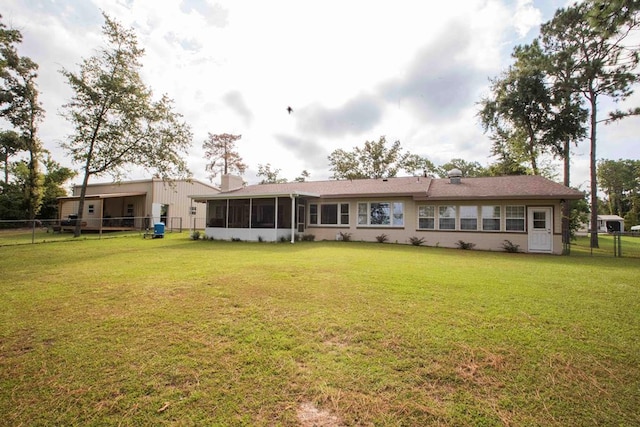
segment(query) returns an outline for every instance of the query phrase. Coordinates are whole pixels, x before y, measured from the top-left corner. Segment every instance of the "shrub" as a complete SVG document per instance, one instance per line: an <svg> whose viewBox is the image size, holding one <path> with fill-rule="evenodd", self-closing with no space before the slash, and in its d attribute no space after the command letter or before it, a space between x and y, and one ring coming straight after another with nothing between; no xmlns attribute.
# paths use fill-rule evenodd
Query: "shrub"
<svg viewBox="0 0 640 427"><path fill-rule="evenodd" d="M236 237L232 237L231 240L233 242L241 242L242 240L240 238Z"/></svg>
<svg viewBox="0 0 640 427"><path fill-rule="evenodd" d="M311 234L303 234L301 238L302 241L314 241L315 239L315 235Z"/></svg>
<svg viewBox="0 0 640 427"><path fill-rule="evenodd" d="M201 236L201 232L197 230L195 230L190 236L192 240L199 240Z"/></svg>
<svg viewBox="0 0 640 427"><path fill-rule="evenodd" d="M512 253L516 253L520 251L519 250L520 245L515 244L508 240L504 240L504 244L503 242L502 247L506 252Z"/></svg>
<svg viewBox="0 0 640 427"><path fill-rule="evenodd" d="M385 233L382 234L376 237L377 242L382 243L386 243L384 242L388 241L388 237Z"/></svg>
<svg viewBox="0 0 640 427"><path fill-rule="evenodd" d="M340 240L347 242L351 241L351 233L345 232L339 232L340 238Z"/></svg>
<svg viewBox="0 0 640 427"><path fill-rule="evenodd" d="M409 238L410 243L415 246L421 246L425 241L424 237L415 237L415 236Z"/></svg>
<svg viewBox="0 0 640 427"><path fill-rule="evenodd" d="M459 240L456 244L459 249L468 250L469 250L473 249L476 245L473 243L465 242L461 240Z"/></svg>

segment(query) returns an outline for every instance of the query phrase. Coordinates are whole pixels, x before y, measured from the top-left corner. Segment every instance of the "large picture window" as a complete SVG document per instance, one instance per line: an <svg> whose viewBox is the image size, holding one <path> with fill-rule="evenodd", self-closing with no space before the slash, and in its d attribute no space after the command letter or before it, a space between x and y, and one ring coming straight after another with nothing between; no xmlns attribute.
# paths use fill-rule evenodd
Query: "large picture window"
<svg viewBox="0 0 640 427"><path fill-rule="evenodd" d="M400 227L404 226L404 204L400 202L373 202L365 203L363 202L358 204L358 225L378 226L387 227Z"/></svg>
<svg viewBox="0 0 640 427"><path fill-rule="evenodd" d="M506 206L505 212L506 226L506 231L525 231L525 210L524 206Z"/></svg>
<svg viewBox="0 0 640 427"><path fill-rule="evenodd" d="M477 230L478 220L478 210L477 206L460 206L460 230Z"/></svg>
<svg viewBox="0 0 640 427"><path fill-rule="evenodd" d="M435 206L418 206L418 229L435 229Z"/></svg>
<svg viewBox="0 0 640 427"><path fill-rule="evenodd" d="M482 230L487 231L500 231L500 225L501 211L500 206L482 206L481 210L482 220Z"/></svg>
<svg viewBox="0 0 640 427"><path fill-rule="evenodd" d="M439 216L438 228L441 230L455 230L456 226L456 206L439 206L438 212Z"/></svg>

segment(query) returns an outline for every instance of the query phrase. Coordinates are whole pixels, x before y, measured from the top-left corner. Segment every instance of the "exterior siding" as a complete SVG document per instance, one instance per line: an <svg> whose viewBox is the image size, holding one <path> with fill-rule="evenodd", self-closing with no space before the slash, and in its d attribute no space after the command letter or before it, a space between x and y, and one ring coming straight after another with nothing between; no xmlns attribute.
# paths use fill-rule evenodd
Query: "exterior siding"
<svg viewBox="0 0 640 427"><path fill-rule="evenodd" d="M111 194L115 196L92 200L86 199L82 221L86 223L87 227L98 228L103 217L118 218L130 216L151 218L153 213L152 207L154 203L168 205L168 216L174 223L166 225L176 228L189 229L193 217L190 212L190 207L195 204L188 196L192 194L215 194L219 192L217 188L194 180L189 182L185 180L174 181L172 185L159 179L144 180L115 183L104 183L90 184L87 188L86 196L106 195ZM60 219L66 218L70 214L75 214L79 204L77 200L61 200ZM81 186L75 186L73 190L73 197L80 197ZM147 195L126 196L125 193L144 193ZM143 227L142 220L137 220L135 227ZM93 205L93 213L90 212L90 205Z"/></svg>
<svg viewBox="0 0 640 427"><path fill-rule="evenodd" d="M296 195L299 205L305 205L305 230L296 227L296 234L313 234L316 240L333 240L341 238L340 233L348 233L352 240L375 242L383 233L389 242L410 245L412 238L422 238L427 245L449 247L456 247L459 241L475 244L476 249L502 251L506 240L519 247L523 252L562 253L560 200L576 200L583 197L582 193L539 176L516 176L510 177L463 178L458 184L445 179L415 177L282 183L252 185L232 191L223 192L213 197L196 195L191 198L197 202L206 202L207 218L206 235L213 238L238 238L244 240L274 240L273 234L286 233L290 235L290 230L269 230L250 227L244 209L251 204L250 200ZM228 203L226 214L220 208L230 201L238 200L231 211ZM227 214L234 217L232 222L227 218ZM348 205L348 217L344 208Z"/></svg>
<svg viewBox="0 0 640 427"><path fill-rule="evenodd" d="M476 244L475 249L494 251L503 251L502 245L506 239L520 246L520 251L528 251L528 235L526 230L528 222L527 213L527 207L551 207L553 220L553 253L560 254L562 250L561 228L561 214L560 203L547 200L502 200L498 201L484 200L473 203L469 202L443 201L426 202L416 201L409 197L401 198L386 198L366 198L349 201L342 199L325 199L317 202L322 204L343 203L349 203L349 225L310 225L307 217L307 224L305 234L313 234L316 240L336 240L341 232L351 234L351 239L357 241L367 241L376 242L379 235L385 234L391 243L409 244L412 237L425 238L425 245L455 248L459 240ZM456 230L424 230L418 229L418 205L445 206L443 205L470 206L497 205L501 207L501 231L468 231L459 229L459 210L457 217ZM361 226L357 225L358 203L363 202L404 202L404 227L376 226ZM525 232L505 231L505 206L525 206Z"/></svg>
<svg viewBox="0 0 640 427"><path fill-rule="evenodd" d="M87 196L91 195L115 193L144 192L148 194L152 194L152 183L149 179L145 181L135 181L116 183L104 183L90 184L88 185L86 194ZM73 196L80 196L81 186L75 186L73 190Z"/></svg>
<svg viewBox="0 0 640 427"><path fill-rule="evenodd" d="M147 212L152 213L152 203L158 203L168 205L168 216L172 218L181 217L181 227L184 229L189 229L193 222L193 217L190 212L191 206L196 206L199 215L204 216L204 206L192 202L187 196L194 194L204 194L209 193L214 194L218 192L212 187L197 181L176 181L171 185L160 180L153 180L153 200L149 199L147 202ZM171 226L177 227L178 223Z"/></svg>

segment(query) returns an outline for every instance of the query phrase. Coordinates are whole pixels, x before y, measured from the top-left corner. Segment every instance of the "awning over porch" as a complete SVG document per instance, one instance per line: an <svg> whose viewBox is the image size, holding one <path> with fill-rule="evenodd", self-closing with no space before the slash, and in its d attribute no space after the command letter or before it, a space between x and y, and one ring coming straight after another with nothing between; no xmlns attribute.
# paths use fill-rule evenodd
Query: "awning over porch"
<svg viewBox="0 0 640 427"><path fill-rule="evenodd" d="M147 192L124 192L122 193L116 193L94 194L85 196L85 200L107 199L112 198L118 198L140 196L146 196ZM59 201L76 201L80 200L80 196L65 196L61 197L57 197Z"/></svg>

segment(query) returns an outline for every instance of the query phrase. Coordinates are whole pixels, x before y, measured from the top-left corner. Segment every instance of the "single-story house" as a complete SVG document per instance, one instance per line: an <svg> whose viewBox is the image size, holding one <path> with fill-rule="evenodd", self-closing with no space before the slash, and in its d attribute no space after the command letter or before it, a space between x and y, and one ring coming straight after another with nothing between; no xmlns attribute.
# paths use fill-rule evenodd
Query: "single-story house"
<svg viewBox="0 0 640 427"><path fill-rule="evenodd" d="M141 229L162 221L170 229L190 229L195 214L191 201L188 195L196 192L212 196L220 191L217 187L195 180L176 180L167 182L160 179L154 178L143 180L89 184L87 188L82 219L84 230L94 230ZM59 207L58 211L60 221L78 213L81 186L77 185L72 188L72 195L58 198Z"/></svg>
<svg viewBox="0 0 640 427"><path fill-rule="evenodd" d="M597 215L597 227L596 229L598 233L610 233L624 231L624 218L617 215ZM589 221L589 226L587 231L593 230Z"/></svg>
<svg viewBox="0 0 640 427"><path fill-rule="evenodd" d="M205 233L209 238L274 241L285 239L293 241L295 235L313 234L316 240L339 240L342 233L349 233L351 240L374 241L384 233L389 242L409 243L412 237L423 238L428 246L455 247L460 240L475 244L477 249L490 250L501 250L506 240L520 246L520 250L528 252L562 253L561 222L561 205L564 201L584 198L582 193L539 176L521 176L462 178L459 171L453 170L449 179L436 179L425 177L403 177L379 179L337 180L264 184L244 186L240 177L224 175L219 194L190 195L194 202L206 204L206 222Z"/></svg>

